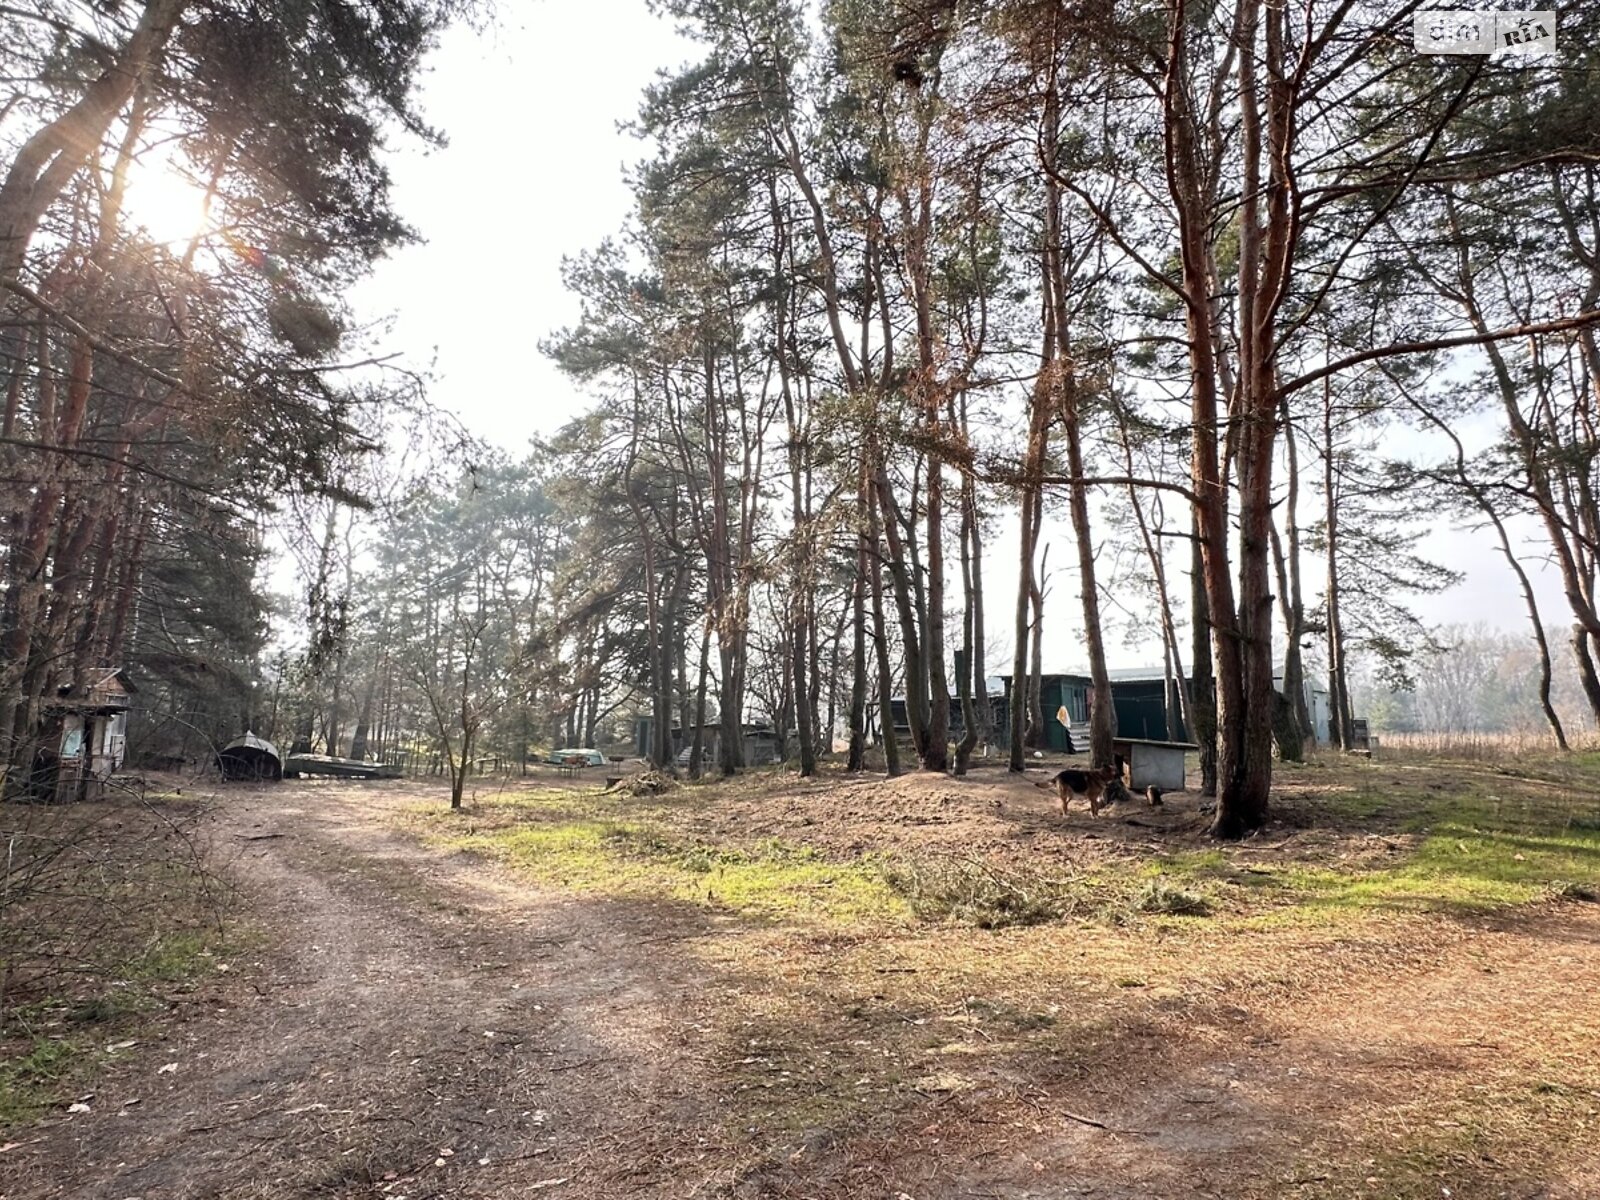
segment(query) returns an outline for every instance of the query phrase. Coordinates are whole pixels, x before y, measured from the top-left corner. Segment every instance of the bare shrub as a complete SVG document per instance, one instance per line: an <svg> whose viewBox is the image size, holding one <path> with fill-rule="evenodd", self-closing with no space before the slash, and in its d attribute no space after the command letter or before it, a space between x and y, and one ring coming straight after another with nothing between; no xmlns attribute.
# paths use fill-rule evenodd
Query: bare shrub
<svg viewBox="0 0 1600 1200"><path fill-rule="evenodd" d="M110 989L137 990L139 984L177 976L221 930L227 888L207 868L200 827L205 804L175 796L144 796L142 787L123 786L101 801L48 805L8 803L0 807L0 1031L7 1032L20 1011L41 1005L106 1006Z"/></svg>
<svg viewBox="0 0 1600 1200"><path fill-rule="evenodd" d="M677 786L677 782L668 775L654 768L625 778L611 790L622 792L635 797L644 797L660 795L672 790Z"/></svg>

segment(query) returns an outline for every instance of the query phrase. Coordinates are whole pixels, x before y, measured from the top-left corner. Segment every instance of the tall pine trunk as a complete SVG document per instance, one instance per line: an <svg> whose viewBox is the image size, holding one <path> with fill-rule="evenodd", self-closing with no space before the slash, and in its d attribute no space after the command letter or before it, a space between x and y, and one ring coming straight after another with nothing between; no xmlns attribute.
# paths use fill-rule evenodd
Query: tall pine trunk
<svg viewBox="0 0 1600 1200"><path fill-rule="evenodd" d="M1351 718L1345 641L1343 627L1339 550L1340 546L1337 461L1333 433L1333 413L1331 392L1325 391L1322 423L1324 471L1324 527L1326 558L1326 586L1324 603L1329 665L1330 740L1333 746L1346 751L1352 749Z"/></svg>
<svg viewBox="0 0 1600 1200"><path fill-rule="evenodd" d="M914 594L913 570L908 549L900 533L900 516L880 452L876 460L874 485L882 533L888 552L887 568L901 635L906 715L914 751L920 763L926 760L929 723L929 702L928 681Z"/></svg>
<svg viewBox="0 0 1600 1200"><path fill-rule="evenodd" d="M889 648L889 637L883 592L881 554L881 524L876 491L870 488L867 507L868 527L868 541L871 548L869 581L872 606L874 652L877 669L877 686L886 773L891 776L900 774L899 744L893 718L892 703L893 676ZM870 442L868 448L869 461L868 472L875 470L875 448Z"/></svg>
<svg viewBox="0 0 1600 1200"><path fill-rule="evenodd" d="M1044 712L1042 699L1043 631L1043 581L1047 574L1049 548L1046 544L1040 559L1039 570L1033 581L1029 596L1029 665L1026 689L1026 708L1028 728L1027 744L1030 749L1043 750L1048 746L1047 721L1051 718ZM1034 538L1036 543L1042 521L1042 493L1035 496Z"/></svg>
<svg viewBox="0 0 1600 1200"><path fill-rule="evenodd" d="M1081 411L1071 337L1070 314L1059 186L1054 158L1059 142L1060 105L1057 80L1052 77L1045 95L1046 144L1049 148L1045 184L1045 259L1048 278L1045 308L1055 327L1055 359L1043 365L1050 375L1066 446L1069 512L1076 542L1083 621L1083 645L1088 656L1092 686L1089 715L1091 766L1099 769L1114 765L1115 711L1103 641L1095 556L1084 471ZM1119 778L1107 786L1107 798L1114 801L1125 798L1125 790Z"/></svg>
<svg viewBox="0 0 1600 1200"><path fill-rule="evenodd" d="M855 572L851 592L851 611L853 642L851 664L851 690L849 712L849 744L846 770L853 773L864 770L867 734L868 660L866 610L867 573L871 566L865 516L871 501L866 472L866 461L863 455L857 495L859 525L856 538Z"/></svg>
<svg viewBox="0 0 1600 1200"><path fill-rule="evenodd" d="M690 777L697 779L703 775L704 732L709 670L709 652L711 627L708 621L702 632L698 663L698 675L696 684L689 770Z"/></svg>
<svg viewBox="0 0 1600 1200"><path fill-rule="evenodd" d="M1038 511L1044 461L1048 443L1049 404L1047 375L1041 371L1030 397L1028 437L1023 460L1019 513L1019 566L1013 628L1013 664L1009 696L1009 723L1008 770L1019 773L1024 769L1030 687L1030 606L1035 590L1034 561L1039 530ZM1042 361L1049 362L1054 356L1054 324L1046 317L1044 324Z"/></svg>
<svg viewBox="0 0 1600 1200"><path fill-rule="evenodd" d="M973 567L976 536L976 514L971 495L973 485L970 475L963 479L959 552L963 591L962 645L956 659L957 686L962 714L963 734L956 746L953 772L958 777L967 773L972 752L979 739L979 719L974 697L974 673L981 677L981 667L975 665L978 623L981 619L981 602L977 594Z"/></svg>

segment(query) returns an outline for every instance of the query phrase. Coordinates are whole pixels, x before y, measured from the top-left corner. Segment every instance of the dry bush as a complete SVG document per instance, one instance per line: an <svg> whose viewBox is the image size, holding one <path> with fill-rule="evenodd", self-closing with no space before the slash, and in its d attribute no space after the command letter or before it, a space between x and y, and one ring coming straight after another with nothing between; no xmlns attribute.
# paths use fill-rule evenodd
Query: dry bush
<svg viewBox="0 0 1600 1200"><path fill-rule="evenodd" d="M906 897L916 915L927 920L950 920L987 929L1034 925L1057 920L1076 910L1082 898L1068 880L1003 868L994 864L965 857L933 857L897 864L885 872L889 885Z"/></svg>
<svg viewBox="0 0 1600 1200"><path fill-rule="evenodd" d="M1600 903L1600 888L1581 882L1568 882L1556 888L1555 893L1559 898L1587 903Z"/></svg>
<svg viewBox="0 0 1600 1200"><path fill-rule="evenodd" d="M207 869L200 828L205 805L176 797L146 798L140 788L118 788L102 801L66 804L4 804L0 809L0 1031L8 1032L19 1014L45 1006L102 1006L137 990L138 983L176 977L220 930L227 888Z"/></svg>
<svg viewBox="0 0 1600 1200"><path fill-rule="evenodd" d="M1140 912L1164 915L1183 916L1207 916L1212 910L1211 903L1206 897L1195 891L1181 887L1164 878L1156 878L1148 881L1134 898L1134 907Z"/></svg>
<svg viewBox="0 0 1600 1200"><path fill-rule="evenodd" d="M624 793L636 797L646 797L660 795L672 790L678 786L677 781L670 776L658 770L652 769L627 777L610 790Z"/></svg>

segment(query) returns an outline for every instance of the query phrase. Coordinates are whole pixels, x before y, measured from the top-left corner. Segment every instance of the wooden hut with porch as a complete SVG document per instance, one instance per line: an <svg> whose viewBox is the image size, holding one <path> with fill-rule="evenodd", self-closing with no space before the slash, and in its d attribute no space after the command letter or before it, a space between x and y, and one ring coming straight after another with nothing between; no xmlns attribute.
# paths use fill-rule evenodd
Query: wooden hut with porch
<svg viewBox="0 0 1600 1200"><path fill-rule="evenodd" d="M42 701L43 730L29 780L29 790L36 799L62 801L102 798L112 775L121 768L126 755L127 715L137 689L119 668L103 668L87 673L82 681L63 683Z"/></svg>

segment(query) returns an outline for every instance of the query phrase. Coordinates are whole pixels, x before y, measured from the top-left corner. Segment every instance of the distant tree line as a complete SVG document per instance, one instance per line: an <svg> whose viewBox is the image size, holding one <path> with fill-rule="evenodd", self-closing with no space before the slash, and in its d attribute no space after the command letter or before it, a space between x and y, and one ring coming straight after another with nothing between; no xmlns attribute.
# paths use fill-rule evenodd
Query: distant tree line
<svg viewBox="0 0 1600 1200"><path fill-rule="evenodd" d="M1542 680L1538 647L1528 636L1478 625L1448 626L1435 631L1436 647L1419 657L1411 683L1394 691L1368 668L1357 670L1351 688L1361 711L1366 714L1374 732L1547 734L1551 727L1543 711ZM1555 660L1550 692L1551 704L1566 729L1594 729L1576 664L1564 656Z"/></svg>

